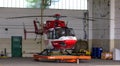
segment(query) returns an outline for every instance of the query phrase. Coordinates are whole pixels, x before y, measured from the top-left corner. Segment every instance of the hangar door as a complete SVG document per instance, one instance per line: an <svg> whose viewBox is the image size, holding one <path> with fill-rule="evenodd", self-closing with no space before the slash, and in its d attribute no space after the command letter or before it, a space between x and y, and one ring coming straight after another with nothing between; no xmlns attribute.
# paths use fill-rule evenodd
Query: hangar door
<svg viewBox="0 0 120 66"><path fill-rule="evenodd" d="M12 57L22 57L22 36L12 36L11 39L11 43L12 47L11 45L12 49L11 48L12 52L11 50L12 54Z"/></svg>

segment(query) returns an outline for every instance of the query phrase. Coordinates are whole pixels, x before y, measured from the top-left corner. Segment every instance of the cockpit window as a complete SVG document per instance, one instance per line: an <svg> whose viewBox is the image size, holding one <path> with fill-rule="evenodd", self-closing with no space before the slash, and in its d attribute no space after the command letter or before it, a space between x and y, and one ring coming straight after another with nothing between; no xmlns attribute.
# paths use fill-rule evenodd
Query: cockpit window
<svg viewBox="0 0 120 66"><path fill-rule="evenodd" d="M58 28L55 30L56 36L56 38L58 38L62 36L74 36L74 32L72 28Z"/></svg>
<svg viewBox="0 0 120 66"><path fill-rule="evenodd" d="M56 28L53 30L48 32L48 38L51 39L57 39L63 36L74 36L75 35L74 32L72 28Z"/></svg>

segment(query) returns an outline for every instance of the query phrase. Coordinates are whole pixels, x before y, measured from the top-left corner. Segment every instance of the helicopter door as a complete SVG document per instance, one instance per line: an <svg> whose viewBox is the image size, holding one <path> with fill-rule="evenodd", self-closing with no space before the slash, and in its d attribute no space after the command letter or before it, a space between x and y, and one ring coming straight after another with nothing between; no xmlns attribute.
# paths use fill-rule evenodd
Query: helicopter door
<svg viewBox="0 0 120 66"><path fill-rule="evenodd" d="M56 38L55 34L55 30L51 30L53 31L48 31L47 36L48 39L56 39L55 36Z"/></svg>

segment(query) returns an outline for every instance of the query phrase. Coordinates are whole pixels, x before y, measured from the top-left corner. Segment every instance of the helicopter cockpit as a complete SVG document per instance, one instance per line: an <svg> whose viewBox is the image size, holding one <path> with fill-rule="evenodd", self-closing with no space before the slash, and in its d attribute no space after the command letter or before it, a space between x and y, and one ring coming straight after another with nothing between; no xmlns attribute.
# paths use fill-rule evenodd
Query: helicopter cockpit
<svg viewBox="0 0 120 66"><path fill-rule="evenodd" d="M47 34L48 35L48 39L57 39L63 36L75 36L75 34L72 28L64 27L62 28L54 28L53 30L49 30Z"/></svg>

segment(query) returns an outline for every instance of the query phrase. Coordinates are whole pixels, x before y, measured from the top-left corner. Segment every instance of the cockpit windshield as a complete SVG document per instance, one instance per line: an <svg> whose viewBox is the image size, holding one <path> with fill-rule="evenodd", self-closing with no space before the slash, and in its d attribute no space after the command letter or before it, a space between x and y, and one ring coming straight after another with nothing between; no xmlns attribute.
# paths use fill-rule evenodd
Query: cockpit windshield
<svg viewBox="0 0 120 66"><path fill-rule="evenodd" d="M48 38L55 39L57 39L63 36L75 36L74 32L72 28L68 28L64 27L66 28L56 28L53 30L48 32Z"/></svg>

